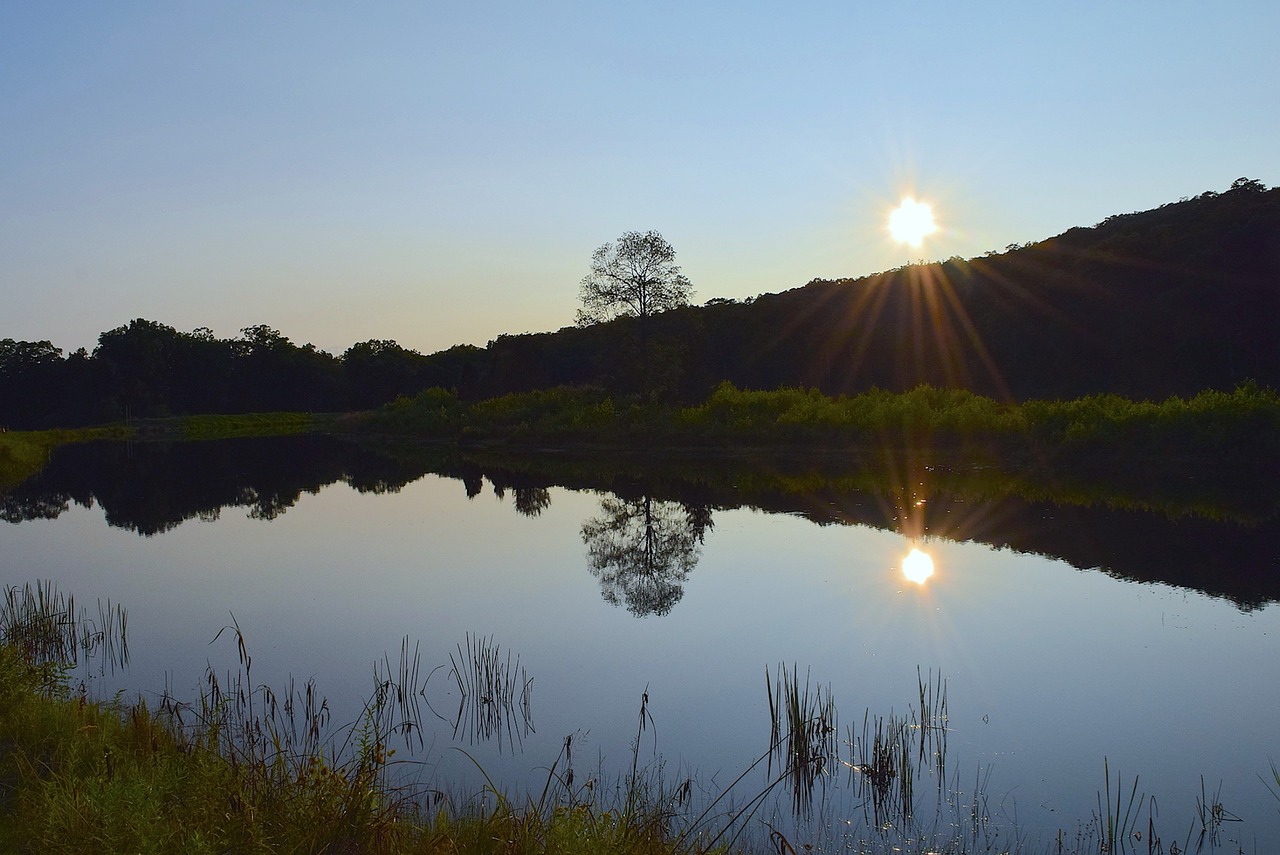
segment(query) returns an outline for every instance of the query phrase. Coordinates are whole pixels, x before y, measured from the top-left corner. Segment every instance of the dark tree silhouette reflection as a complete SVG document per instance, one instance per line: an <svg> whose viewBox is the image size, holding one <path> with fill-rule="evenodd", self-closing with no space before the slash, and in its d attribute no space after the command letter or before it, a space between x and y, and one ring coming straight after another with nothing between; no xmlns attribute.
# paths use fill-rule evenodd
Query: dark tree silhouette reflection
<svg viewBox="0 0 1280 855"><path fill-rule="evenodd" d="M614 605L624 605L635 616L666 615L683 596L683 584L699 558L706 531L713 527L709 507L654 500L645 496L638 499L606 498L601 500L601 514L582 523L582 537L587 549L589 569L600 581L604 599Z"/></svg>
<svg viewBox="0 0 1280 855"><path fill-rule="evenodd" d="M525 516L536 517L551 505L551 498L548 489L543 487L516 487L514 493L514 505L517 512Z"/></svg>

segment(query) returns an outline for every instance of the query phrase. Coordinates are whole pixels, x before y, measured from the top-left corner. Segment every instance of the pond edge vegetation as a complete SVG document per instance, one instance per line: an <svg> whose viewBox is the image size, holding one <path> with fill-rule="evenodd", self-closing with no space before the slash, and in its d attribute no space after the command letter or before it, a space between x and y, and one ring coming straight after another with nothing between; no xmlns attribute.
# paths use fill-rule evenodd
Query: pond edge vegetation
<svg viewBox="0 0 1280 855"><path fill-rule="evenodd" d="M725 382L701 405L686 407L666 405L642 397L616 398L599 389L560 387L467 402L451 391L435 387L371 411L333 414L279 413L192 416L142 420L82 430L0 433L0 494L40 471L56 445L100 439L174 441L276 436L318 432L355 437L363 442L418 442L457 449L463 453L524 459L523 468L538 468L537 458L562 466L579 457L586 470L630 458L668 465L684 460L701 468L715 460L773 464L797 489L812 481L815 467L839 481L903 459L953 474L958 485L985 495L1015 494L1027 499L1084 504L1102 502L1116 507L1246 521L1267 518L1280 509L1280 499L1266 474L1280 462L1280 395L1248 382L1229 392L1207 390L1189 398L1135 401L1108 394L1074 399L1004 403L963 390L920 386L900 394L873 389L858 395L831 397L811 389L741 390Z"/></svg>
<svg viewBox="0 0 1280 855"><path fill-rule="evenodd" d="M1033 400L1003 403L966 390L922 385L901 393L872 389L856 395L831 397L813 389L742 390L725 381L700 406L668 406L642 398L616 398L595 387L558 387L467 402L448 389L432 388L411 397L401 397L379 409L350 417L351 428L469 443L527 445L551 442L606 446L757 448L778 447L801 451L875 447L930 447L1039 453L1072 451L1201 454L1260 453L1280 449L1280 395L1251 382L1229 391L1205 390L1189 398L1171 397L1160 402L1131 400L1110 393L1065 400Z"/></svg>
<svg viewBox="0 0 1280 855"><path fill-rule="evenodd" d="M128 660L127 613L119 604L98 605L98 620L48 582L8 589L0 606L0 846L6 850L63 853L181 852L446 853L701 855L736 852L796 854L802 842L774 826L781 818L761 809L771 792L780 789L796 817L813 816L815 790L846 774L862 803L866 825L832 838L830 844L856 853L1186 853L1218 850L1225 824L1240 822L1202 782L1196 813L1181 843L1157 836L1155 803L1140 792L1138 779L1113 778L1105 756L1097 812L1070 835L1036 841L992 822L980 774L972 790L947 773L948 684L941 674L917 672L919 699L901 716L865 716L842 743L831 687L800 679L797 666L780 663L774 679L765 671L771 730L769 748L726 787L706 792L697 780L668 781L661 763L641 764L642 746L654 725L647 687L642 695L629 769L612 788L594 777L574 783L572 734L548 767L541 794L512 799L489 781L481 794L462 797L420 784L395 784L396 747L423 744L417 709L420 651L405 638L397 666L387 656L374 670L374 688L356 721L336 724L313 680L278 690L253 683L253 659L235 616L223 631L235 645L239 669L221 677L210 664L199 700L183 702L165 691L159 702L94 699L70 671L99 657L122 667ZM460 654L478 674L499 655L491 640L472 640ZM913 795L928 778L937 789L936 816ZM764 785L742 783L766 761L770 766ZM1259 776L1279 803L1280 789ZM1280 773L1272 760L1271 776L1280 788Z"/></svg>

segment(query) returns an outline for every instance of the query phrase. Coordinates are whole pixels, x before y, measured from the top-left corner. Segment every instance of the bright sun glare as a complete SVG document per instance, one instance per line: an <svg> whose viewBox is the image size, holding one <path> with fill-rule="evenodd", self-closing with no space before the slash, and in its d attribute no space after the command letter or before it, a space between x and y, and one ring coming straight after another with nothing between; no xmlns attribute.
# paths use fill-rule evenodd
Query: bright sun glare
<svg viewBox="0 0 1280 855"><path fill-rule="evenodd" d="M929 205L908 197L903 199L899 207L890 214L888 226L891 235L897 241L917 248L922 244L924 237L936 231L937 227L934 221L932 209Z"/></svg>
<svg viewBox="0 0 1280 855"><path fill-rule="evenodd" d="M908 580L922 585L934 574L934 564L932 559L929 555L917 548L912 548L909 554L902 559L902 572Z"/></svg>

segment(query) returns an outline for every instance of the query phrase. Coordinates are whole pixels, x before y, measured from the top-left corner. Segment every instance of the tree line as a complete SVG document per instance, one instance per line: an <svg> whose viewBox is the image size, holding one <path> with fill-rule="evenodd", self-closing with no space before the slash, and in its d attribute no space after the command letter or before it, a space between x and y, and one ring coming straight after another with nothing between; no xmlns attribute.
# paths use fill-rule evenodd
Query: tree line
<svg viewBox="0 0 1280 855"><path fill-rule="evenodd" d="M431 386L457 387L464 366L444 352L431 359L386 339L356 343L338 357L309 344L299 345L266 324L245 328L237 338L218 338L205 327L187 333L155 321L137 319L101 334L92 353L82 349L66 355L49 341L0 340L0 424L12 429L39 429L188 414L282 411L327 412L368 409Z"/></svg>
<svg viewBox="0 0 1280 855"><path fill-rule="evenodd" d="M971 391L1000 400L1076 397L1104 392L1153 401L1208 389L1228 390L1247 380L1280 389L1280 189L1242 178L1223 193L1210 192L1149 211L1113 216L1098 224L974 259L911 265L858 279L816 279L799 288L740 301L715 298L700 306L686 304L693 287L674 262L674 251L660 234L631 232L597 250L582 284L578 323L555 332L500 336L483 348L463 344L427 356L384 339L362 342L337 355L294 342L267 325L248 327L237 338L218 339L206 327L187 332L141 318L101 334L96 348L66 354L49 342L0 340L0 426L18 429L77 426L133 418L202 413L364 410L437 386L469 401L556 387L587 387L624 397L688 404L702 402L725 380L742 389L812 388L833 396L872 390L906 391L922 384Z"/></svg>

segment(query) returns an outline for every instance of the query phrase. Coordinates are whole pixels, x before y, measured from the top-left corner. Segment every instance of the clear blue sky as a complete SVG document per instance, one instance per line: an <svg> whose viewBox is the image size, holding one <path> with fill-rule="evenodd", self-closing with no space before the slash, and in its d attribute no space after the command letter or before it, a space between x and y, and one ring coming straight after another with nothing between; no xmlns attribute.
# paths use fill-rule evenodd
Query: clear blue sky
<svg viewBox="0 0 1280 855"><path fill-rule="evenodd" d="M1226 186L1240 175L1280 184L1280 2L1196 2L695 2L597 3L59 2L6 0L0 14L0 338L47 339L67 350L95 345L97 333L139 317L228 337L259 323L336 353L367 338L391 338L422 352L571 324L591 251L624 231L658 229L671 241L700 301L786 290L816 277L859 276L922 258L967 257ZM932 204L942 230L916 252L891 243L884 226L890 207L908 192Z"/></svg>

